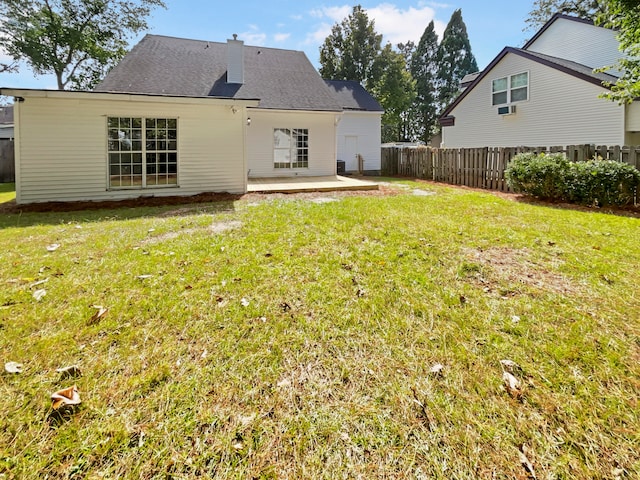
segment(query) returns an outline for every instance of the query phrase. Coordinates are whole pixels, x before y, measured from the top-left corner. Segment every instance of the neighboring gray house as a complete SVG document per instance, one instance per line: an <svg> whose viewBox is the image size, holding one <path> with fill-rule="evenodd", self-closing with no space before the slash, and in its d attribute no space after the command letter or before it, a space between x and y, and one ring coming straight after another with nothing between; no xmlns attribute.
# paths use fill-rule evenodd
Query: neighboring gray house
<svg viewBox="0 0 640 480"><path fill-rule="evenodd" d="M0 107L0 139L13 139L14 135L14 123L13 106L8 106Z"/></svg>
<svg viewBox="0 0 640 480"><path fill-rule="evenodd" d="M362 157L364 163L363 168L364 172L373 173L379 173L381 168L381 118L384 111L380 104L365 90L359 82L353 81L326 80L326 83L338 100L344 111L337 128L337 159L346 162L346 172L359 170L358 155Z"/></svg>
<svg viewBox="0 0 640 480"><path fill-rule="evenodd" d="M594 69L615 64L620 55L615 32L579 18L558 14L548 21L522 48L507 47L480 73L465 77L464 91L445 109L441 118L443 147L546 146L580 144L621 145L640 144L640 102L636 101L629 105L620 105L598 97L607 90L602 82L615 82L617 72L594 73Z"/></svg>
<svg viewBox="0 0 640 480"><path fill-rule="evenodd" d="M142 195L163 196L217 192L245 193L249 177L287 177L336 175L337 129L343 117L342 101L325 83L303 52L248 46L236 38L220 43L147 34L92 92L2 89L2 94L16 97L19 126L16 141L16 191L18 203L135 198Z"/></svg>

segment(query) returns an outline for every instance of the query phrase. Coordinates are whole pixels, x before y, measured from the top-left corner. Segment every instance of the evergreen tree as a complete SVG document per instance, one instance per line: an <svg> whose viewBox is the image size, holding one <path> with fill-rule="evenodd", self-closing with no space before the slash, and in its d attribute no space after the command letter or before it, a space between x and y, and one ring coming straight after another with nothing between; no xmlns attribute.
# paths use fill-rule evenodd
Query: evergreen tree
<svg viewBox="0 0 640 480"><path fill-rule="evenodd" d="M327 79L357 81L369 88L373 85L374 63L381 50L382 35L376 34L374 21L370 21L366 12L360 5L355 5L351 14L340 23L333 26L331 33L325 40L320 49L320 74Z"/></svg>
<svg viewBox="0 0 640 480"><path fill-rule="evenodd" d="M381 52L375 63L376 80L372 88L372 93L378 100L385 110L382 119L383 128L382 133L382 141L387 142L403 140L403 115L413 103L415 96L415 82L407 69L403 54L393 50L390 44L387 44Z"/></svg>
<svg viewBox="0 0 640 480"><path fill-rule="evenodd" d="M436 78L438 67L438 39L433 21L431 21L425 30L410 60L410 71L416 83L416 98L412 110L412 119L409 135L415 138L419 138L427 144L434 133L437 117L437 101Z"/></svg>
<svg viewBox="0 0 640 480"><path fill-rule="evenodd" d="M444 32L442 41L438 49L438 65L437 80L439 113L457 96L460 90L460 82L465 75L478 71L477 61L472 53L465 23L462 18L461 10L457 9L453 14Z"/></svg>

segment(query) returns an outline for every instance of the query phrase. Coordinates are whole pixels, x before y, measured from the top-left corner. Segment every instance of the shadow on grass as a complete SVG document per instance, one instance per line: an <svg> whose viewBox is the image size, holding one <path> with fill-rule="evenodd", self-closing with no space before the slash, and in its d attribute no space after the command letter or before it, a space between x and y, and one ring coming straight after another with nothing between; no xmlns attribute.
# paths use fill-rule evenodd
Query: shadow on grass
<svg viewBox="0 0 640 480"><path fill-rule="evenodd" d="M515 202L534 206L538 206L564 210L571 210L584 212L599 213L634 218L640 218L640 205L614 206L590 206L575 204L564 202L557 202L547 201L533 197L521 195L512 194Z"/></svg>
<svg viewBox="0 0 640 480"><path fill-rule="evenodd" d="M568 203L569 202L557 202L545 200L517 193L455 185L428 180L416 179L412 179L405 177L392 177L396 179L412 180L418 183L424 183L458 189L490 194L515 202L535 206L551 208L562 210L569 210L594 213L598 213L635 218L640 218L640 204L636 205L616 206L591 206Z"/></svg>

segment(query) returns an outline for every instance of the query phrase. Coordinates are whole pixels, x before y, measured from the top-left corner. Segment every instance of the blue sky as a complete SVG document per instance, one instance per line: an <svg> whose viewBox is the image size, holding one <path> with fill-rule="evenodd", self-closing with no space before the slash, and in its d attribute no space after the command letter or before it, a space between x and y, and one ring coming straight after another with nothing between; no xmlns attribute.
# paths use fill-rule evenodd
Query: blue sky
<svg viewBox="0 0 640 480"><path fill-rule="evenodd" d="M166 0L167 10L154 10L149 20L150 28L149 33L213 41L226 41L234 32L247 44L304 51L317 68L319 60L319 47L330 32L331 26L347 16L355 3L336 1L319 2L314 0L286 1L247 1L225 2L206 0ZM526 18L534 1L520 0L511 1L497 0L406 1L387 1L359 2L375 22L377 32L383 34L383 43L390 42L394 44L411 40L417 42L428 23L433 19L440 37L454 10L460 8L467 27L473 53L481 70L506 46L520 47L534 32L524 31ZM27 66L23 66L19 74L1 74L0 86L30 88L55 88L56 83L53 76L34 76ZM132 46L144 35L131 39Z"/></svg>

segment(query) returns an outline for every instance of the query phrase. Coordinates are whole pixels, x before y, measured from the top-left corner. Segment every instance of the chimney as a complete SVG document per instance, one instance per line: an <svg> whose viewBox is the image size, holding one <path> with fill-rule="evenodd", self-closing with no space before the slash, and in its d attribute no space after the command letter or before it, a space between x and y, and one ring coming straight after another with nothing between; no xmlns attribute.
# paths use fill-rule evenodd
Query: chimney
<svg viewBox="0 0 640 480"><path fill-rule="evenodd" d="M234 84L244 84L244 52L243 50L244 42L240 40L237 40L237 34L233 34L233 39L228 39L227 42L228 63L227 74L227 83Z"/></svg>

